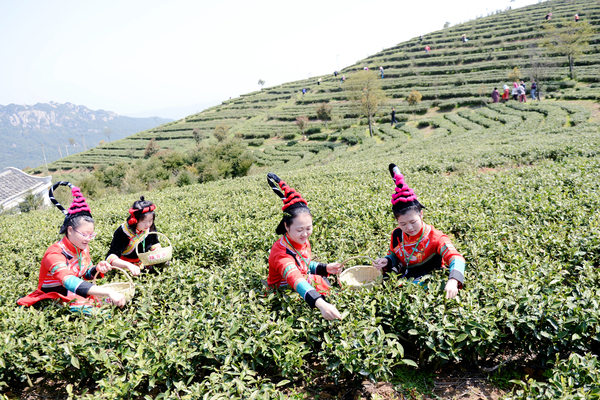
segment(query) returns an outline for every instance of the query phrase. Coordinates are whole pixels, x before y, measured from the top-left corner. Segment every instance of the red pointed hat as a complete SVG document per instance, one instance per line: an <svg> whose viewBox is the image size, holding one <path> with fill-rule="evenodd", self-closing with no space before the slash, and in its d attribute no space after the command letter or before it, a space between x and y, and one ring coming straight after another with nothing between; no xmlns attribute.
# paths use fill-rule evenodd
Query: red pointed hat
<svg viewBox="0 0 600 400"><path fill-rule="evenodd" d="M61 181L56 183L49 188L49 197L52 203L64 214L66 219L71 218L78 216L92 216L91 211L86 201L86 199L82 194L80 189L69 182ZM65 209L55 198L53 193L60 185L65 186L69 186L71 189L72 195L74 199L68 210Z"/></svg>
<svg viewBox="0 0 600 400"><path fill-rule="evenodd" d="M295 207L302 206L307 207L307 201L302 198L301 194L292 188L288 185L276 175L272 173L267 173L267 181L272 190L283 200L283 205L282 210L284 211L291 207Z"/></svg>
<svg viewBox="0 0 600 400"><path fill-rule="evenodd" d="M399 168L394 164L389 164L389 170L391 175L394 180L396 187L394 192L392 195L391 202L394 210L398 210L409 207L414 205L418 205L423 208L424 208L419 202L415 193L413 189L408 186L405 182L404 177L400 172Z"/></svg>

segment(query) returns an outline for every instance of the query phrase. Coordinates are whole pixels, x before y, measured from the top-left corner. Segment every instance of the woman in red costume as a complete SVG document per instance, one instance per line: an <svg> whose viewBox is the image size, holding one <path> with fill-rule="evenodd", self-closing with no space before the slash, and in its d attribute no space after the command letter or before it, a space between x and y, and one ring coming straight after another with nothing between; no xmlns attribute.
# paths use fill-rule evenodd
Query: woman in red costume
<svg viewBox="0 0 600 400"><path fill-rule="evenodd" d="M404 182L404 177L396 165L390 164L389 169L396 186L392 199L392 208L398 227L392 233L390 245L387 256L375 260L373 266L381 270L398 273L416 283L424 276L444 267L449 268L449 278L445 287L446 298L453 298L458 294L458 290L463 287L465 264L465 260L458 252L446 234L423 222L423 208L413 190Z"/></svg>
<svg viewBox="0 0 600 400"><path fill-rule="evenodd" d="M309 306L320 310L323 317L328 320L340 319L341 315L335 306L325 301L325 295L329 294L330 285L326 278L330 274L338 274L343 267L338 263L323 264L311 260L311 247L308 240L312 233L312 215L303 197L273 173L268 173L267 178L269 186L283 201L284 216L276 229L277 235L282 235L272 247L269 258L269 273L267 282L270 287L282 287L289 286L299 293Z"/></svg>
<svg viewBox="0 0 600 400"><path fill-rule="evenodd" d="M72 311L85 311L89 307L102 305L101 301L93 296L108 297L113 304L120 306L125 305L125 297L113 290L100 287L88 282L94 278L96 272L103 274L111 268L107 261L102 261L93 267L89 252L89 242L95 238L94 223L90 209L81 193L80 189L68 182L61 181L53 185L49 190L49 196L54 205L66 216L59 233L64 234L63 238L49 247L42 258L37 289L32 293L18 300L17 303L22 306L30 306L44 299L56 299L69 304ZM73 202L67 211L54 197L53 192L60 185L69 186L72 190Z"/></svg>

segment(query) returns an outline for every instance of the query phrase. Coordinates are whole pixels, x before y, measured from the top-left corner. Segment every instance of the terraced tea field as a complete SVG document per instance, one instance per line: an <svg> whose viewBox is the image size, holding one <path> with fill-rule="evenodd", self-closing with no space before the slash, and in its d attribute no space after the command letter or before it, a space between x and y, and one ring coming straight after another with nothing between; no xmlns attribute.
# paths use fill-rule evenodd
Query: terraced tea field
<svg viewBox="0 0 600 400"><path fill-rule="evenodd" d="M361 142L351 146L326 141L273 147L265 156L276 164L268 168L284 177L307 198L314 215L313 253L321 260L343 260L358 253L374 257L385 253L394 223L388 202L392 187L386 164L396 161L427 208L425 220L450 235L467 262L466 285L455 301L443 299L444 272L427 279L427 286L397 285L394 279L384 286L361 292L335 289L329 299L344 315L343 321L326 322L294 293L266 294L260 279L266 278L268 250L277 238L274 231L280 217L280 202L266 185L264 174L145 194L158 204L157 227L174 241L174 262L159 275L138 277L135 301L121 310L109 309L95 317L81 317L49 302L28 309L15 306L16 299L35 288L41 255L56 238L62 216L55 210L0 216L0 265L4 266L0 281L0 396L33 393L66 397L69 392L80 398L301 398L308 392L342 398L311 382L330 382L329 388L344 387L349 396L362 380L388 381L408 399L412 396L405 374L430 374L453 363L490 370L507 360L501 368L485 374L494 382L508 368L518 382L508 394L514 398L593 398L600 393L599 349L600 239L598 172L600 165L600 125L588 121L590 109L569 103L551 103L495 105L469 112L428 118L431 126L421 130L406 125L397 130L380 126L375 139L355 131ZM91 246L95 262L105 256L114 228L121 223L135 195L91 201L99 235ZM528 382L524 367L544 372Z"/></svg>
<svg viewBox="0 0 600 400"><path fill-rule="evenodd" d="M551 11L554 19L570 19L576 13L593 26L600 27L600 5L597 1L575 0L571 1L552 1L496 14L425 35L423 39L415 38L379 52L340 71L340 75L348 77L365 67L372 69L384 68L385 76L381 83L389 102L375 118L380 121L379 130L384 131L391 107L395 107L399 117L408 118L414 113L422 114L430 110L448 110L482 104L487 101L494 87L501 88L508 80L508 74L515 67L519 68L524 79L528 81L531 75L530 49L540 44L544 34L545 15ZM189 149L195 146L193 132L195 128L204 141L214 141L212 134L216 126L223 124L231 127L230 134L243 138L250 145L259 147L256 156L260 164L284 161L290 154L280 154L286 142L301 138L294 122L297 116L306 116L310 119L309 128L322 129L321 137L310 136L309 146L314 160L320 159L337 149L336 156L343 154L344 135L351 135L366 123L348 99L342 82L331 74L281 85L246 94L180 120L60 160L49 165L51 170L79 168L91 168L95 165L106 165L142 158L149 141L154 138L162 149ZM600 30L591 41L589 52L575 61L576 80L566 80L569 71L567 57L557 54L551 54L544 69L545 81L541 83L542 96L570 100L600 100ZM325 129L323 121L317 120L316 107L324 101L332 107L332 120ZM423 101L416 107L410 107L404 99L414 88L423 94ZM470 123L461 121L470 117L450 115L444 119L474 128ZM322 145L311 143L322 139L325 134L332 145L321 151ZM462 33L470 39L465 44L461 40ZM431 53L425 53L425 44L432 48ZM309 89L305 96L301 92L303 88ZM319 78L323 80L320 86L316 84ZM43 172L40 167L33 172ZM288 161L298 162L297 157Z"/></svg>

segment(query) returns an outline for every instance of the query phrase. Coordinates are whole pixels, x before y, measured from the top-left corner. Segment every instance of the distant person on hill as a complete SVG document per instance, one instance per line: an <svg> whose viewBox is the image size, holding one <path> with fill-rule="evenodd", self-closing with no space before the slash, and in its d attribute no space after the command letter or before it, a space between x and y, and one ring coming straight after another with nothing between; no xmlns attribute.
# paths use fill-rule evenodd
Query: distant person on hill
<svg viewBox="0 0 600 400"><path fill-rule="evenodd" d="M420 41L422 42L424 38L423 39L423 35L420 36Z"/></svg>
<svg viewBox="0 0 600 400"><path fill-rule="evenodd" d="M575 17L575 22L578 22L580 18L578 14L575 14L574 19Z"/></svg>
<svg viewBox="0 0 600 400"><path fill-rule="evenodd" d="M334 77L336 77L337 79L338 73L337 69L335 72L334 70Z"/></svg>
<svg viewBox="0 0 600 400"><path fill-rule="evenodd" d="M394 124L394 123L398 123L398 121L396 119L396 113L394 108L392 108L391 115L391 126L395 125Z"/></svg>
<svg viewBox="0 0 600 400"><path fill-rule="evenodd" d="M346 75L342 75L341 79L341 83L344 83L346 79L345 76Z"/></svg>
<svg viewBox="0 0 600 400"><path fill-rule="evenodd" d="M392 210L398 226L392 233L387 255L374 261L372 266L387 273L396 273L414 283L418 283L423 276L431 274L435 271L445 268L449 268L449 278L445 286L446 298L450 299L455 297L463 286L465 266L465 260L458 252L446 234L423 222L423 207L417 198L416 194L405 182L404 177L396 165L390 164L389 169L396 186L392 199Z"/></svg>
<svg viewBox="0 0 600 400"><path fill-rule="evenodd" d="M155 250L161 247L157 235L148 233L156 232L155 221L155 213L156 207L152 202L145 200L144 196L140 196L140 200L134 202L128 213L129 214L125 222L118 227L114 232L112 241L107 255L106 260L111 266L128 269L134 275L139 275L141 267L151 272L154 266L143 266L137 254Z"/></svg>
<svg viewBox="0 0 600 400"><path fill-rule="evenodd" d="M330 291L330 284L327 278L330 274L337 274L341 272L343 266L338 263L322 263L311 260L311 246L308 240L313 230L313 221L310 209L301 195L273 173L269 173L266 178L270 187L283 201L283 216L275 232L281 236L272 247L269 256L269 270L267 285L271 288L281 288L290 287L302 297L310 307L319 309L323 317L327 320L341 319L341 315L334 305L327 302L325 297Z"/></svg>
<svg viewBox="0 0 600 400"><path fill-rule="evenodd" d="M531 96L532 100L536 100L536 92L537 86L536 82L532 80L531 85Z"/></svg>
<svg viewBox="0 0 600 400"><path fill-rule="evenodd" d="M364 69L365 71L369 71L369 68L365 66Z"/></svg>
<svg viewBox="0 0 600 400"><path fill-rule="evenodd" d="M493 103L498 103L500 98L499 92L496 87L494 89L491 95Z"/></svg>
<svg viewBox="0 0 600 400"><path fill-rule="evenodd" d="M549 19L550 21L552 17L552 13L548 13L545 17L545 18L548 22Z"/></svg>
<svg viewBox="0 0 600 400"><path fill-rule="evenodd" d="M429 53L431 50L430 46L428 45L424 47L426 48L425 49L426 53Z"/></svg>
<svg viewBox="0 0 600 400"><path fill-rule="evenodd" d="M518 98L520 103L525 102L526 102L526 92L524 87L522 86L524 85L518 85L517 90Z"/></svg>
<svg viewBox="0 0 600 400"><path fill-rule="evenodd" d="M509 89L508 85L505 84L503 87L503 92L502 99L504 103L508 101L509 99Z"/></svg>
<svg viewBox="0 0 600 400"><path fill-rule="evenodd" d="M384 78L384 70L382 66L379 67L380 74L382 79Z"/></svg>
<svg viewBox="0 0 600 400"><path fill-rule="evenodd" d="M467 39L466 34L462 34L462 42L464 43L468 42L468 37Z"/></svg>
<svg viewBox="0 0 600 400"><path fill-rule="evenodd" d="M318 85L320 85L322 80L322 78L319 78L317 82Z"/></svg>
<svg viewBox="0 0 600 400"><path fill-rule="evenodd" d="M307 90L304 88L302 90L302 94L305 95Z"/></svg>
<svg viewBox="0 0 600 400"><path fill-rule="evenodd" d="M42 258L40 268L37 289L32 293L18 300L17 304L23 306L31 306L42 300L50 299L68 303L71 311L89 313L90 308L106 304L101 297L108 297L111 303L123 307L126 301L124 295L111 289L103 288L90 283L98 272L101 277L112 267L105 261L100 261L96 266L92 265L91 257L89 251L89 243L96 237L94 221L89 207L79 188L68 182L61 181L53 185L49 190L49 196L52 203L66 216L58 233L64 234L63 238L49 247ZM74 200L67 211L54 197L54 192L60 185L70 186Z"/></svg>
<svg viewBox="0 0 600 400"><path fill-rule="evenodd" d="M519 86L515 81L513 84L512 94L513 100L518 100L518 86Z"/></svg>

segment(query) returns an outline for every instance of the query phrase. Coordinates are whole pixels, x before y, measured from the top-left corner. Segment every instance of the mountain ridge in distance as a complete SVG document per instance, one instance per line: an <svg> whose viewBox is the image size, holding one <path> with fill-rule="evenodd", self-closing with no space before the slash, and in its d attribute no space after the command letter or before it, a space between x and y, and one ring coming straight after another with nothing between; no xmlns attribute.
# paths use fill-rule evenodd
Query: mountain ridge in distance
<svg viewBox="0 0 600 400"><path fill-rule="evenodd" d="M37 103L33 105L17 104L0 105L0 169L9 166L20 168L41 166L71 154L77 153L96 146L102 141L107 142L123 138L137 132L153 128L173 120L157 117L137 118L119 115L115 112L102 110L92 110L84 106L71 103L52 102L46 103Z"/></svg>

